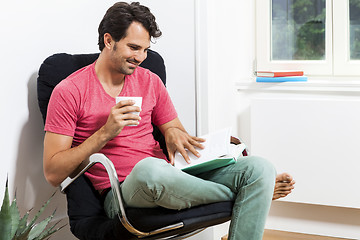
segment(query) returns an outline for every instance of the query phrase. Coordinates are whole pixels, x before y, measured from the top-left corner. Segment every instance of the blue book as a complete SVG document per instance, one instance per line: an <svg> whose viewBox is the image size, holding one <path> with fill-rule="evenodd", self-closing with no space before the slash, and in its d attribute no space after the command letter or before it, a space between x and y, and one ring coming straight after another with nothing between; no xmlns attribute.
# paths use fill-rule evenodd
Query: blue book
<svg viewBox="0 0 360 240"><path fill-rule="evenodd" d="M305 76L289 76L287 77L256 77L256 82L305 82L307 81L307 77Z"/></svg>

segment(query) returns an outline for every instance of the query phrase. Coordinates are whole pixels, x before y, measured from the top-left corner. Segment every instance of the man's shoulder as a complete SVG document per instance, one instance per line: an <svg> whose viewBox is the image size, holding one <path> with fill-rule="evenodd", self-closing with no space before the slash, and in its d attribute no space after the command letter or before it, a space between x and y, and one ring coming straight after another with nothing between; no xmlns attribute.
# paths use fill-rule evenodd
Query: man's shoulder
<svg viewBox="0 0 360 240"><path fill-rule="evenodd" d="M65 80L69 81L78 82L82 82L88 79L93 76L94 72L94 64L90 64L90 65L84 67L74 72L68 76Z"/></svg>
<svg viewBox="0 0 360 240"><path fill-rule="evenodd" d="M86 85L91 78L93 74L92 68L92 64L87 66L86 66L74 72L67 77L58 84L58 85L63 86L68 86L68 87L72 86L76 86L81 87L85 84Z"/></svg>
<svg viewBox="0 0 360 240"><path fill-rule="evenodd" d="M90 88L89 83L90 85L90 80L92 77L91 65L88 65L78 70L71 74L60 82L57 85L54 89L54 92L57 92L61 94L72 95L80 95L85 91Z"/></svg>

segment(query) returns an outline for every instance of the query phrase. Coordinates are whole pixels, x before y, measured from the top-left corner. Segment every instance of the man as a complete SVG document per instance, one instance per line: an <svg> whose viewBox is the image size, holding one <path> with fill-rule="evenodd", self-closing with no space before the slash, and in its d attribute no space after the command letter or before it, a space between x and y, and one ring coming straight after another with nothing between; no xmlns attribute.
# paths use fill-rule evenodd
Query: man
<svg viewBox="0 0 360 240"><path fill-rule="evenodd" d="M293 187L292 177L287 174L276 175L273 165L261 158L249 157L240 159L235 164L201 174L195 177L187 174L172 166L175 152L178 151L189 161L185 148L199 157L196 147L202 148L203 139L191 136L187 133L178 118L176 111L166 90L158 76L138 66L146 58L151 39L162 35L149 9L137 3L117 3L108 10L99 26L99 45L101 53L96 62L76 72L60 83L54 90L50 100L45 128L44 151L44 173L48 182L56 187L93 153L101 152L111 159L115 166L122 185L122 191L126 205L134 207L153 207L160 206L173 209L181 209L207 203L235 199L235 205L228 239L261 239L271 200L287 195ZM107 193L110 185L106 172L101 166L95 165L86 174L98 191L106 196L104 206L109 218L114 216L111 191ZM159 145L153 138L151 122L158 126L165 137L169 157L168 162ZM130 100L125 100L115 104L116 96L139 96L144 99L141 108L133 106L134 102ZM132 112L140 112L139 116Z"/></svg>

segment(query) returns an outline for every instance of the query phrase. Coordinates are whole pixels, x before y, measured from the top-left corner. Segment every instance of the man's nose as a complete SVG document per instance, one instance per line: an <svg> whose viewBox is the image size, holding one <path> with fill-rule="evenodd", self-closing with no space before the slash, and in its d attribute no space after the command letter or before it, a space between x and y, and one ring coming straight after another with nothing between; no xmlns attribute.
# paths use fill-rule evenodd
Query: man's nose
<svg viewBox="0 0 360 240"><path fill-rule="evenodd" d="M144 61L147 57L147 52L141 51L140 51L135 55L135 60L140 63Z"/></svg>

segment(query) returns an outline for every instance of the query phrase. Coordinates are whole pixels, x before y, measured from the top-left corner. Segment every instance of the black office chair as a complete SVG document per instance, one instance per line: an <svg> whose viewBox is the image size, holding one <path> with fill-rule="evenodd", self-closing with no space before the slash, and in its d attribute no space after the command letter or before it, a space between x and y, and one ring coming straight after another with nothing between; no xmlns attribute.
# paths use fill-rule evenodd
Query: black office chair
<svg viewBox="0 0 360 240"><path fill-rule="evenodd" d="M111 162L102 154L94 154L80 166L78 172L67 178L61 185L61 191L66 193L68 205L68 213L71 231L79 239L93 240L117 239L121 240L140 239L183 239L201 231L207 227L222 223L230 220L232 212L233 202L231 201L208 204L179 211L162 208L125 208L122 202L121 193L118 183L116 172ZM53 89L60 81L75 71L94 62L97 58L99 54L83 54L73 55L63 53L50 56L41 65L38 78L38 103L45 122L48 102ZM108 172L112 187L112 190L119 203L119 218L109 219L105 214L103 206L104 199L99 194L93 187L91 183L83 173L95 163L100 163L104 165ZM166 84L166 75L164 62L161 56L157 53L150 50L147 59L140 65L155 73L161 78L164 84ZM159 130L154 126L153 136L159 141L163 150L167 155L164 138ZM246 155L245 151L242 155Z"/></svg>

